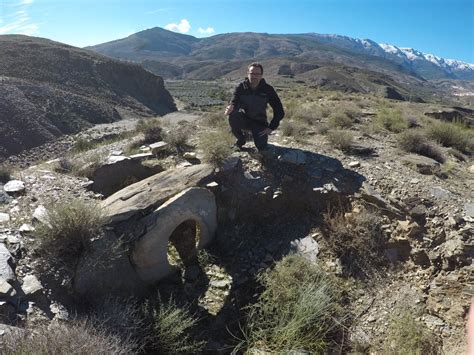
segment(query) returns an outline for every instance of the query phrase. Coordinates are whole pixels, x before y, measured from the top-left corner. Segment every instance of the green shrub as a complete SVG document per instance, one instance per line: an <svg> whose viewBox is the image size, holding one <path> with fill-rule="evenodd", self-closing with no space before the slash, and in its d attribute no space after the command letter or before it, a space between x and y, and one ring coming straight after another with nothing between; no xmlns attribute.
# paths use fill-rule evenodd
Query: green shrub
<svg viewBox="0 0 474 355"><path fill-rule="evenodd" d="M422 132L418 130L406 130L398 135L397 139L399 144L400 148L406 151L418 154L432 158L439 162L443 163L445 159L441 151L434 143L430 142Z"/></svg>
<svg viewBox="0 0 474 355"><path fill-rule="evenodd" d="M383 252L383 248L385 243L385 238L381 229L382 221L379 215L374 212L363 210L358 213L346 213L336 210L325 214L324 217L326 232L326 241L330 250L341 260L345 272L350 275L361 276L369 276L386 262Z"/></svg>
<svg viewBox="0 0 474 355"><path fill-rule="evenodd" d="M6 183L11 180L11 170L9 167L5 166L0 166L0 183Z"/></svg>
<svg viewBox="0 0 474 355"><path fill-rule="evenodd" d="M136 131L143 133L144 137L144 143L154 143L163 139L163 129L161 123L158 119L142 119L138 121L136 127Z"/></svg>
<svg viewBox="0 0 474 355"><path fill-rule="evenodd" d="M453 147L461 151L461 152L470 153L474 150L474 144L472 130L466 127L459 123L454 123L439 121L437 122L432 122L432 124L428 126L427 131L427 135L431 138L437 141L444 146L449 147Z"/></svg>
<svg viewBox="0 0 474 355"><path fill-rule="evenodd" d="M232 145L233 141L232 137L229 132L223 129L218 129L217 131L213 131L203 132L199 138L199 147L202 151L204 160L209 163L217 167L226 159L232 154Z"/></svg>
<svg viewBox="0 0 474 355"><path fill-rule="evenodd" d="M438 338L423 325L417 321L416 321L412 311L404 311L398 316L393 317L390 322L382 344L382 349L379 349L385 354L405 354L410 355L439 354L441 349Z"/></svg>
<svg viewBox="0 0 474 355"><path fill-rule="evenodd" d="M330 130L327 134L327 138L330 144L334 147L341 150L346 151L350 150L352 146L353 142L353 137L354 139L352 132L344 130Z"/></svg>
<svg viewBox="0 0 474 355"><path fill-rule="evenodd" d="M86 203L80 200L74 200L72 201L64 201L52 204L47 209L47 219L48 223L41 223L36 230L36 234L39 246L45 256L51 258L51 261L58 260L65 262L67 264L73 264L79 258L82 253L90 247L91 239L99 235L106 220L104 211L95 203Z"/></svg>
<svg viewBox="0 0 474 355"><path fill-rule="evenodd" d="M191 336L190 332L197 322L197 319L190 314L188 308L179 308L173 300L168 301L160 304L152 310L153 323L152 342L154 348L162 353L168 354L185 353L192 354L201 352L205 344L204 342L195 340Z"/></svg>
<svg viewBox="0 0 474 355"><path fill-rule="evenodd" d="M290 255L285 257L275 265L274 269L265 272L257 277L265 289L256 303L249 307L249 312L244 330L244 340L234 349L234 353L246 348L248 353L258 352L267 353L289 353L293 351L315 353L330 353L338 341L338 333L341 329L342 311L338 303L339 295L334 283L327 275L316 266L300 255Z"/></svg>
<svg viewBox="0 0 474 355"><path fill-rule="evenodd" d="M7 355L22 354L89 354L93 355L106 354L128 354L132 353L134 349L134 345L127 342L117 336L109 334L102 328L93 325L89 322L85 321L79 321L74 323L55 323L35 329L16 330L5 332L0 343L0 353Z"/></svg>
<svg viewBox="0 0 474 355"><path fill-rule="evenodd" d="M389 108L384 107L379 109L377 113L372 122L372 128L376 131L380 131L378 130L384 129L388 130L392 132L398 133L408 128L408 123L402 116L402 112L398 110L389 109Z"/></svg>

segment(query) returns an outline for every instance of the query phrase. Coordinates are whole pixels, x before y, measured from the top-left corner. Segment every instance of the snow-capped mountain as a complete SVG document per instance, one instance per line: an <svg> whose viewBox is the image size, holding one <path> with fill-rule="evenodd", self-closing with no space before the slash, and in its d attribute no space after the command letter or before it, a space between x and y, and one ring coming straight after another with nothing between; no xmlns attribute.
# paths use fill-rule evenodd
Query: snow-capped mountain
<svg viewBox="0 0 474 355"><path fill-rule="evenodd" d="M363 54L381 57L387 59L396 63L427 79L446 78L474 80L474 64L467 63L456 60L442 58L432 54L426 54L412 48L402 48L389 44L383 43L379 44L369 39L359 39L346 36L337 35L311 34L324 43L333 45L346 50Z"/></svg>

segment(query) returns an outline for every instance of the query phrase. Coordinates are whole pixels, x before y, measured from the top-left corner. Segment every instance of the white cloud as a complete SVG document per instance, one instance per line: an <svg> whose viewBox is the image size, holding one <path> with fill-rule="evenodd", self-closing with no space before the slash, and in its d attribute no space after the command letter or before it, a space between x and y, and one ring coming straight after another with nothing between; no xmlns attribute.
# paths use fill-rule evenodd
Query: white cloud
<svg viewBox="0 0 474 355"><path fill-rule="evenodd" d="M169 8L161 8L154 10L147 11L144 13L148 15L152 14L155 14L160 12L164 12L170 10Z"/></svg>
<svg viewBox="0 0 474 355"><path fill-rule="evenodd" d="M13 13L8 13L3 17L3 21L0 22L0 34L7 34L11 33L29 35L33 35L37 33L39 29L39 25L31 21L27 11L29 6L35 1L33 0L21 0L15 5L21 8Z"/></svg>
<svg viewBox="0 0 474 355"><path fill-rule="evenodd" d="M206 29L204 29L200 27L198 30L199 33L204 34L211 34L215 32L214 28L213 27L209 27Z"/></svg>
<svg viewBox="0 0 474 355"><path fill-rule="evenodd" d="M189 32L191 26L187 19L182 19L179 24L171 23L166 25L164 28L168 30L176 32L185 33Z"/></svg>

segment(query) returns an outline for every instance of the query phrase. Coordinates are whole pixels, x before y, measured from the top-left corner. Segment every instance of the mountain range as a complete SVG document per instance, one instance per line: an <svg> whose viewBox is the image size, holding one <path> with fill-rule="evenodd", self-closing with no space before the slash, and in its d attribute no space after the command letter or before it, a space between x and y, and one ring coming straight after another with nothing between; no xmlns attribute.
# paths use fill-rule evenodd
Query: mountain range
<svg viewBox="0 0 474 355"><path fill-rule="evenodd" d="M464 80L474 80L474 65L454 60L441 58L431 54L426 54L411 48L401 48L388 44L380 44L368 39L361 40L345 36L310 33L298 34L236 33L221 34L205 38L198 38L155 27L131 35L125 38L93 46L86 48L108 56L140 62L147 68L153 71L160 70L159 74L169 78L196 78L194 71L203 69L209 61L232 62L246 60L265 60L284 57L296 61L322 61L339 63L371 70L401 72L423 80L447 79ZM230 65L225 75L236 69L236 65ZM217 76L223 73L219 70Z"/></svg>

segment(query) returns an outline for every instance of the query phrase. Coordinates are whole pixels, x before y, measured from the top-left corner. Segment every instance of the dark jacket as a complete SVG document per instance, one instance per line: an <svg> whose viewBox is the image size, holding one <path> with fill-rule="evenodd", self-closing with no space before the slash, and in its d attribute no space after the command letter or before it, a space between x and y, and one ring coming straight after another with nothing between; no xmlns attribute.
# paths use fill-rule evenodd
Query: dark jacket
<svg viewBox="0 0 474 355"><path fill-rule="evenodd" d="M251 89L248 77L244 81L237 86L234 92L230 103L234 105L234 110L239 110L244 112L247 117L253 120L260 121L274 131L279 125L279 123L284 116L284 112L282 104L276 92L272 86L266 83L263 77L255 90ZM266 112L267 104L270 104L273 110L273 118L268 126Z"/></svg>

